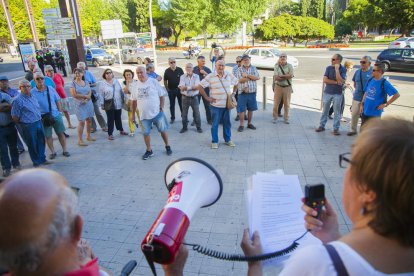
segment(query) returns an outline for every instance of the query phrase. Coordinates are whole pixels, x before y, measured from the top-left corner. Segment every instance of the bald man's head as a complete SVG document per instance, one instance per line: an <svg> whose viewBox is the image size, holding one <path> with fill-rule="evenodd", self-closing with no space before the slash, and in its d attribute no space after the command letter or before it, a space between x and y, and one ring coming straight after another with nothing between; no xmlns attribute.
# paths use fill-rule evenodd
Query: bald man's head
<svg viewBox="0 0 414 276"><path fill-rule="evenodd" d="M74 222L78 214L77 199L64 178L56 172L43 169L34 169L18 172L0 184L0 220L3 224L0 228L0 265L9 269L35 271L39 268L47 255L52 253L55 248L64 243L70 243L74 234Z"/></svg>

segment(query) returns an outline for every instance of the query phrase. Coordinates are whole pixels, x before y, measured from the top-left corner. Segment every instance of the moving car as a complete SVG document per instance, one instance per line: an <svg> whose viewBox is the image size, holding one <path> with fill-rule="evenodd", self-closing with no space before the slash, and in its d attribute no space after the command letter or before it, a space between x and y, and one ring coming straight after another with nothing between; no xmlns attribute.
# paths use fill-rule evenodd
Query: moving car
<svg viewBox="0 0 414 276"><path fill-rule="evenodd" d="M130 48L126 49L121 50L121 59L123 63L133 63L142 64L145 58L149 57L152 61L153 60L153 56L152 56L151 52L147 52L144 48ZM119 59L118 56L117 59Z"/></svg>
<svg viewBox="0 0 414 276"><path fill-rule="evenodd" d="M107 53L104 49L100 48L86 48L85 51L86 61L88 66L92 66L98 67L102 65L113 65L115 62L115 57Z"/></svg>
<svg viewBox="0 0 414 276"><path fill-rule="evenodd" d="M394 48L414 48L414 37L401 37L396 40L391 42L388 47L389 49Z"/></svg>
<svg viewBox="0 0 414 276"><path fill-rule="evenodd" d="M256 67L261 68L274 69L275 64L278 62L281 52L279 49L272 47L259 47L255 48L250 48L243 53L246 54L250 56L251 58L251 64ZM291 64L293 68L297 68L299 63L297 59L295 57L287 55L287 62Z"/></svg>
<svg viewBox="0 0 414 276"><path fill-rule="evenodd" d="M387 49L383 51L379 54L377 58L377 62L383 63L387 72L389 70L394 70L409 71L414 72L414 49L402 48L404 49Z"/></svg>

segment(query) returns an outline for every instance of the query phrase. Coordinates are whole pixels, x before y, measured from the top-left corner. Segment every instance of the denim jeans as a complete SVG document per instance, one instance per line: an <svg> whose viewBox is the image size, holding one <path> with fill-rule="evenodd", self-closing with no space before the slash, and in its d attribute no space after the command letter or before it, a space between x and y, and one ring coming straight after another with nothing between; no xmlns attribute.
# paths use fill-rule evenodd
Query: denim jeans
<svg viewBox="0 0 414 276"><path fill-rule="evenodd" d="M182 114L182 120L183 128L186 128L188 124L188 115L189 107L191 107L193 112L193 116L197 129L201 127L201 122L200 118L199 105L198 97L197 95L193 97L189 97L182 95L182 109L183 107Z"/></svg>
<svg viewBox="0 0 414 276"><path fill-rule="evenodd" d="M336 94L332 95L325 93L324 92L323 97L323 108L322 115L320 119L320 127L326 128L325 127L326 123L328 119L328 115L331 103L333 102L334 116L333 125L333 129L335 130L339 130L340 125L341 113L340 115L342 100L342 94Z"/></svg>
<svg viewBox="0 0 414 276"><path fill-rule="evenodd" d="M230 110L224 107L225 108L220 108L213 106L210 105L210 110L212 118L212 124L211 131L212 139L212 143L218 143L218 129L220 121L222 120L223 124L223 137L225 142L231 141L231 129L230 114Z"/></svg>
<svg viewBox="0 0 414 276"><path fill-rule="evenodd" d="M28 148L29 154L34 166L37 166L46 162L45 149L45 138L43 126L41 120L33 123L26 124L24 123L20 123L19 126L22 132L22 137Z"/></svg>
<svg viewBox="0 0 414 276"><path fill-rule="evenodd" d="M19 160L19 156L17 146L17 131L13 122L8 126L4 127L0 127L0 145L1 163L3 170L10 170L12 165L16 167L20 165ZM10 156L8 155L10 151Z"/></svg>

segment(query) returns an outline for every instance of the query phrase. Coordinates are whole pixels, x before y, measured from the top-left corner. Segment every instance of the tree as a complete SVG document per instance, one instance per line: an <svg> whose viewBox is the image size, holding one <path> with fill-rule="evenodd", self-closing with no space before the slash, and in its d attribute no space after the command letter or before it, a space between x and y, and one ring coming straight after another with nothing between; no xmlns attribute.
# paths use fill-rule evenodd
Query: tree
<svg viewBox="0 0 414 276"><path fill-rule="evenodd" d="M310 0L309 12L308 15L319 19L323 19L324 17L324 5L325 1L323 0Z"/></svg>
<svg viewBox="0 0 414 276"><path fill-rule="evenodd" d="M381 17L381 10L377 7L369 3L368 0L351 0L351 1L347 9L344 11L343 16L344 22L348 23L355 30L358 26L363 28L366 34L367 29L371 27L376 27L384 20L380 20L377 18Z"/></svg>
<svg viewBox="0 0 414 276"><path fill-rule="evenodd" d="M342 19L338 21L334 28L335 32L335 37L341 37L344 35L352 35L352 26L346 21Z"/></svg>
<svg viewBox="0 0 414 276"><path fill-rule="evenodd" d="M86 37L98 37L101 32L100 21L114 19L112 15L113 15L112 11L107 1L105 0L78 0L78 4L81 23L83 34Z"/></svg>
<svg viewBox="0 0 414 276"><path fill-rule="evenodd" d="M301 14L301 16L305 17L309 15L309 11L310 5L311 0L300 0L300 5L299 3Z"/></svg>

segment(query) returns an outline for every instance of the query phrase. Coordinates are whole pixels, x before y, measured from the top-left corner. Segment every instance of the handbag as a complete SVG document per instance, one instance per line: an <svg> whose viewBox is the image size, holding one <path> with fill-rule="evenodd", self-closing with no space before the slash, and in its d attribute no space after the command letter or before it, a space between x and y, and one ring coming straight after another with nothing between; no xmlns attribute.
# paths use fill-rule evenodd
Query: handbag
<svg viewBox="0 0 414 276"><path fill-rule="evenodd" d="M107 100L106 98L104 101L104 110L107 111L115 109L114 97L115 91L115 85L113 85L113 91L112 98Z"/></svg>
<svg viewBox="0 0 414 276"><path fill-rule="evenodd" d="M227 91L220 77L219 79L221 83L221 84L225 91L227 96L226 103L226 108L230 110L236 108L237 106L237 102L235 98L232 94L227 93Z"/></svg>
<svg viewBox="0 0 414 276"><path fill-rule="evenodd" d="M49 90L48 86L46 86L47 90L47 94L48 102L49 112L41 115L43 125L46 127L52 126L55 122L55 120L53 116L52 115L51 110L52 112L51 106L51 102L50 97Z"/></svg>

